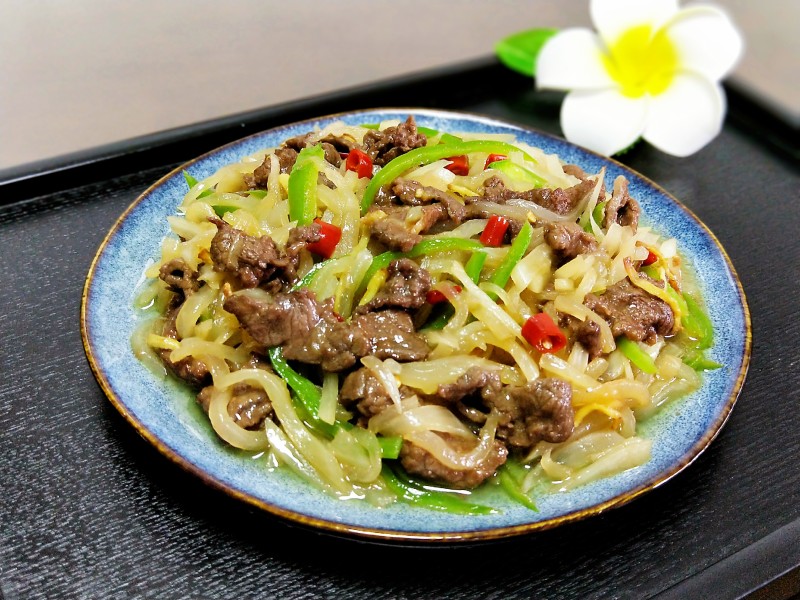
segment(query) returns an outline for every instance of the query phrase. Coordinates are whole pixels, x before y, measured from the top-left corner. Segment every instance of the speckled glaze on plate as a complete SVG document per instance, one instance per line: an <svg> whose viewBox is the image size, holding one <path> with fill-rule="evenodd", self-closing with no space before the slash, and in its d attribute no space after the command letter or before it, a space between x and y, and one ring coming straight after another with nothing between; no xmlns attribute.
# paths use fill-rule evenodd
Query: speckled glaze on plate
<svg viewBox="0 0 800 600"><path fill-rule="evenodd" d="M151 186L131 205L112 228L97 253L85 285L81 315L82 335L87 356L98 382L114 405L139 433L167 457L214 486L242 500L290 520L337 533L347 533L373 539L405 541L459 541L497 538L525 533L581 519L629 501L669 479L688 466L706 448L725 423L741 390L749 361L751 341L750 316L741 286L727 255L712 233L686 208L653 183L620 164L549 135L477 115L422 109L380 109L333 115L276 128L224 146L178 168ZM381 510L359 501L341 501L327 496L283 470L269 471L262 462L226 448L200 418L190 393L173 380L157 376L134 357L129 340L139 320L132 303L146 265L158 258L161 240L169 233L166 217L174 214L187 189L181 170L186 169L199 181L219 168L289 138L339 120L352 125L405 117L413 113L420 125L444 131L509 133L593 174L605 166L608 186L620 173L629 179L631 195L641 203L645 222L661 234L677 238L679 248L694 269L715 328L716 342L709 355L725 367L704 375L702 389L671 405L642 425L645 436L654 440L652 458L647 464L567 493L555 493L537 497L538 513L498 497L490 499L502 512L485 516L461 516L430 511L399 503Z"/></svg>

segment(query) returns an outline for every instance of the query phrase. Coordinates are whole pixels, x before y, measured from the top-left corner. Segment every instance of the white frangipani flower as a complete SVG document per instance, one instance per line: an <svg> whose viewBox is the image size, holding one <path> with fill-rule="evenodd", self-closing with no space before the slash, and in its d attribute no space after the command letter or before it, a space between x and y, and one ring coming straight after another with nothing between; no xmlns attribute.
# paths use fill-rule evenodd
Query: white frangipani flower
<svg viewBox="0 0 800 600"><path fill-rule="evenodd" d="M569 91L561 108L561 125L567 139L606 155L611 155L627 147L641 137L662 151L677 156L687 156L697 151L713 139L721 129L725 111L725 97L719 82L735 65L742 51L742 38L726 14L714 7L701 5L679 9L677 0L591 0L590 11L597 33L583 28L565 29L549 39L541 50L536 63L537 88Z"/></svg>

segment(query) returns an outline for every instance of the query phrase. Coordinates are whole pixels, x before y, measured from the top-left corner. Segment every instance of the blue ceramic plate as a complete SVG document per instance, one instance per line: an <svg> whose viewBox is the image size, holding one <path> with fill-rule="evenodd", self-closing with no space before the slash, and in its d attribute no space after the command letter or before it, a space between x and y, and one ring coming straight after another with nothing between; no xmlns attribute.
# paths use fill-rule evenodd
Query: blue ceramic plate
<svg viewBox="0 0 800 600"><path fill-rule="evenodd" d="M87 278L82 307L82 333L87 356L98 381L113 404L136 430L168 457L212 485L240 499L291 520L326 530L380 539L450 541L497 538L533 531L580 519L627 502L662 483L688 466L709 444L728 418L744 381L750 354L750 319L744 295L729 258L714 236L690 211L656 185L618 163L542 133L476 115L417 109L384 109L334 115L284 126L240 140L211 152L171 172L144 192L115 223L99 250ZM316 490L283 470L269 471L261 461L229 449L211 432L188 390L168 378L158 377L134 357L129 341L138 321L132 302L145 267L159 256L160 243L168 231L166 217L174 214L187 189L181 172L184 168L200 181L222 166L338 119L352 125L401 118L413 113L419 124L439 130L511 134L593 174L606 167L608 184L620 173L630 180L630 193L641 203L645 220L664 236L674 236L697 274L716 331L716 343L709 356L725 367L705 374L702 389L671 405L644 424L644 436L654 439L652 459L645 465L567 493L556 493L537 498L538 513L497 497L491 500L503 512L486 516L460 516L430 511L399 503L382 510L361 502L336 500Z"/></svg>

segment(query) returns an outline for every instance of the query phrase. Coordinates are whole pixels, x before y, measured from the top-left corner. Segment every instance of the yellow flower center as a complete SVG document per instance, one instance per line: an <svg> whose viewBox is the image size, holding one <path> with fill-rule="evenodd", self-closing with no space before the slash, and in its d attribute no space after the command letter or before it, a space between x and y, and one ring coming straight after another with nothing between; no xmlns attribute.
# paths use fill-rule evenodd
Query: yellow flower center
<svg viewBox="0 0 800 600"><path fill-rule="evenodd" d="M651 25L646 24L630 28L622 34L610 48L609 54L603 56L604 66L612 78L619 83L625 96L636 98L645 94L658 95L667 89L675 74L678 64L678 55L673 43L661 29L654 36Z"/></svg>

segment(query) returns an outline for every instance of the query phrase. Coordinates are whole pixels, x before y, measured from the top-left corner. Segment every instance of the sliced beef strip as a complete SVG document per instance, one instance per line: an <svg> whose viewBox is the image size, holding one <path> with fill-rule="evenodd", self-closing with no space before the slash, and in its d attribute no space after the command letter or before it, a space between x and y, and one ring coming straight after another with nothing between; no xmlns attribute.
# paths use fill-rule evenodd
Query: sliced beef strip
<svg viewBox="0 0 800 600"><path fill-rule="evenodd" d="M296 227L290 231L285 251L280 249L269 236L253 237L214 217L211 221L219 228L211 244L211 256L216 270L233 273L237 276L243 286L247 288L260 286L277 278L281 280L277 286L268 286L276 291L282 287L282 283L290 283L296 279L296 271L301 254L308 244L318 242L321 238L321 227L316 223L306 226Z"/></svg>
<svg viewBox="0 0 800 600"><path fill-rule="evenodd" d="M396 179L392 185L392 191L401 203L410 206L420 206L439 202L445 209L448 217L456 225L461 223L467 216L467 211L463 203L453 195L431 186L424 186L418 182L413 180Z"/></svg>
<svg viewBox="0 0 800 600"><path fill-rule="evenodd" d="M390 249L402 252L406 252L410 251L412 247L423 240L420 235L409 230L403 220L387 215L380 218L368 218L367 223L372 237Z"/></svg>
<svg viewBox="0 0 800 600"><path fill-rule="evenodd" d="M363 418L359 420L366 426L368 420L394 404L382 383L364 366L347 375L340 390L339 398L345 408L354 407ZM414 393L408 387L400 385L401 398L410 396Z"/></svg>
<svg viewBox="0 0 800 600"><path fill-rule="evenodd" d="M280 147L276 149L274 153L278 158L281 173L290 173L295 163L299 151L311 144L321 143L324 151L325 160L337 168L341 165L341 152L348 152L357 145L356 141L348 136L335 136L331 134L316 141L316 134L312 132L304 135L297 136L288 140ZM252 174L244 174L244 180L249 189L266 189L271 169L270 155L267 155L261 165L256 168ZM329 187L334 186L323 174L320 183Z"/></svg>
<svg viewBox="0 0 800 600"><path fill-rule="evenodd" d="M358 148L358 143L353 137L348 134L344 134L340 136L337 136L333 134L329 134L319 140L320 142L329 144L335 148L340 153L349 153L354 148Z"/></svg>
<svg viewBox="0 0 800 600"><path fill-rule="evenodd" d="M364 221L371 232L372 237L392 250L407 252L423 239L419 234L428 232L434 226L449 219L450 213L445 205L439 202L416 207L400 206L388 204L373 207L368 214ZM410 224L407 218L411 210L419 212L418 218Z"/></svg>
<svg viewBox="0 0 800 600"><path fill-rule="evenodd" d="M391 358L401 362L420 360L426 358L430 351L423 337L415 332L411 318L406 312L394 310L385 310L378 312L355 316L350 323L325 319L318 324L307 338L295 338L285 345L283 353L286 358L312 364L320 364L325 371L339 371L352 367L360 357L371 355L381 359Z"/></svg>
<svg viewBox="0 0 800 600"><path fill-rule="evenodd" d="M495 440L486 458L476 468L461 470L453 469L443 464L427 451L405 440L400 453L400 461L406 472L424 479L458 489L471 489L477 487L494 474L500 466L505 463L508 455L508 450L503 444ZM449 434L439 433L438 435L446 440L449 445L463 452L471 451L470 441Z"/></svg>
<svg viewBox="0 0 800 600"><path fill-rule="evenodd" d="M553 249L555 255L562 263L571 260L579 255L594 252L598 247L597 241L593 235L583 230L576 222L558 222L556 223L545 223L543 226L545 242Z"/></svg>
<svg viewBox="0 0 800 600"><path fill-rule="evenodd" d="M268 185L268 181L271 170L271 163L270 156L268 153L261 165L256 168L252 174L244 174L244 180L248 189L266 189ZM290 148L280 147L275 150L274 154L277 156L280 167L280 173L286 173L290 172L297 158L297 150Z"/></svg>
<svg viewBox="0 0 800 600"><path fill-rule="evenodd" d="M585 180L588 176L585 172L579 165L573 164L567 164L563 166L563 171L567 174L571 175L581 180Z"/></svg>
<svg viewBox="0 0 800 600"><path fill-rule="evenodd" d="M624 226L630 226L635 233L637 229L639 217L641 210L638 202L629 195L628 188L628 180L623 176L619 176L615 179L611 198L605 207L605 216L603 221L603 225L606 229L614 223Z"/></svg>
<svg viewBox="0 0 800 600"><path fill-rule="evenodd" d="M183 295L184 297L199 289L198 273L191 268L182 258L175 258L164 264L160 267L159 276L169 287L172 291Z"/></svg>
<svg viewBox="0 0 800 600"><path fill-rule="evenodd" d="M271 298L267 295L242 293L234 294L225 301L224 308L236 316L242 326L255 341L265 347L283 346L283 355L286 359L321 365L326 371L339 371L350 367L357 361L352 349L355 340L349 326L334 312L332 299L319 303L314 293L305 288L287 293L280 293Z"/></svg>
<svg viewBox="0 0 800 600"><path fill-rule="evenodd" d="M232 394L227 406L227 412L236 424L245 429L253 430L259 428L265 420L273 416L273 409L270 401L263 389L257 388L245 383L235 384L231 390ZM197 394L197 401L206 412L208 412L212 395L214 390L214 386L206 386Z"/></svg>
<svg viewBox="0 0 800 600"><path fill-rule="evenodd" d="M570 332L569 338L574 339L582 345L592 359L602 354L602 341L600 327L596 322L588 319L582 321L570 315L565 314L560 316L560 324Z"/></svg>
<svg viewBox="0 0 800 600"><path fill-rule="evenodd" d="M556 378L541 378L521 386L503 385L497 372L473 366L452 384L440 385L435 396L427 400L453 406L465 417L475 423L485 422L488 413L493 411L500 416L496 437L514 448L529 449L542 440L553 442L565 441L571 434L574 424L574 416L571 402L572 390L569 383Z"/></svg>
<svg viewBox="0 0 800 600"><path fill-rule="evenodd" d="M348 323L328 318L324 318L313 328L308 336L303 338L294 338L283 346L283 354L285 358L309 364L318 364L324 371L336 372L351 368L355 365L358 357L368 354L369 343L358 330Z"/></svg>
<svg viewBox="0 0 800 600"><path fill-rule="evenodd" d="M218 229L211 243L210 253L216 270L235 274L243 286L249 288L256 287L264 281L280 276L290 280L294 278L295 266L291 258L283 254L276 244L269 236L253 237L238 229L232 227L220 219L211 219Z"/></svg>
<svg viewBox="0 0 800 600"><path fill-rule="evenodd" d="M460 401L467 397L480 391L485 387L490 385L499 387L500 383L499 375L494 371L478 367L471 367L453 383L449 384L440 384L437 389L435 396L438 400L444 403L449 404Z"/></svg>
<svg viewBox="0 0 800 600"><path fill-rule="evenodd" d="M528 190L517 192L505 187L504 182L498 177L494 176L484 181L483 195L464 199L468 205L479 200L483 200L503 204L512 198L531 201L559 215L566 215L573 211L588 193L593 189L595 182L588 179L582 181L574 186L565 189L535 188Z"/></svg>
<svg viewBox="0 0 800 600"><path fill-rule="evenodd" d="M372 130L365 134L362 146L364 152L368 154L376 165L383 166L398 156L416 148L423 147L428 143L425 135L418 132L415 121L413 116L409 116L405 122L382 131Z"/></svg>
<svg viewBox="0 0 800 600"><path fill-rule="evenodd" d="M293 137L285 141L283 145L284 147L298 152L307 147L321 144L324 152L324 157L326 161L336 167L339 167L341 163L341 157L338 150L343 148L346 153L355 145L355 142L349 138L340 137L329 135L319 140L317 132L309 132L309 133Z"/></svg>
<svg viewBox="0 0 800 600"><path fill-rule="evenodd" d="M390 358L400 361L421 360L428 356L429 350L426 342L414 329L411 317L403 311L389 310L357 316L349 323L344 321L333 311L331 299L320 303L313 292L304 289L287 293L280 293L271 298L267 294L236 293L225 301L224 308L236 316L242 326L256 342L266 347L282 346L284 358L319 365L326 371L339 371L352 367L360 356L373 355L381 359Z"/></svg>
<svg viewBox="0 0 800 600"><path fill-rule="evenodd" d="M555 443L562 442L569 438L574 428L574 414L572 406L572 388L568 382L554 378L541 378L521 386L499 386L495 384L485 387L482 392L482 397L487 407L499 413L500 417L497 433L497 438L506 441L509 446L522 449L529 449L542 440Z"/></svg>
<svg viewBox="0 0 800 600"><path fill-rule="evenodd" d="M656 342L658 334L665 335L670 334L674 326L674 316L669 305L634 285L626 278L608 288L602 295L588 294L584 300L584 304L608 322L615 337L623 335L632 340L652 344Z"/></svg>
<svg viewBox="0 0 800 600"><path fill-rule="evenodd" d="M158 349L157 353L164 364L172 373L193 387L197 388L201 387L207 382L210 377L210 372L205 363L191 356L185 358L176 362L170 360L171 349ZM177 304L168 310L162 330L161 334L165 337L178 340L179 338L176 327L176 320L181 304Z"/></svg>
<svg viewBox="0 0 800 600"><path fill-rule="evenodd" d="M307 246L320 241L322 237L321 232L321 226L315 222L306 226L299 226L292 229L289 234L285 250L285 256L289 258L294 270L299 263L300 255L305 251Z"/></svg>
<svg viewBox="0 0 800 600"><path fill-rule="evenodd" d="M411 316L404 311L389 309L355 316L351 322L366 342L366 352L357 344L353 347L359 356L373 355L381 359L391 358L400 362L406 362L426 359L430 350L424 338L415 331Z"/></svg>
<svg viewBox="0 0 800 600"><path fill-rule="evenodd" d="M426 296L432 285L431 275L412 260L403 258L393 261L389 264L387 277L386 281L371 301L358 307L355 312L361 314L388 307L407 309L418 309L426 302Z"/></svg>
<svg viewBox="0 0 800 600"><path fill-rule="evenodd" d="M421 360L427 357L430 350L422 336L415 332L411 317L403 311L391 310L384 310L379 312L355 316L350 323L328 318L322 319L307 338L295 338L285 345L283 353L286 358L312 364L320 364L323 370L334 372L352 367L360 357L372 355L382 359L390 358L402 362Z"/></svg>
<svg viewBox="0 0 800 600"><path fill-rule="evenodd" d="M416 233L425 233L432 229L437 224L447 220L449 215L447 207L440 203L419 207L418 209L422 214L412 227L412 231Z"/></svg>
<svg viewBox="0 0 800 600"><path fill-rule="evenodd" d="M332 311L328 304L317 302L315 294L307 289L301 289L287 293L279 293L271 297L264 293L254 294L246 292L235 293L225 300L224 309L236 316L242 326L254 340L266 347L273 347L283 345L293 340L308 338L314 327Z"/></svg>

